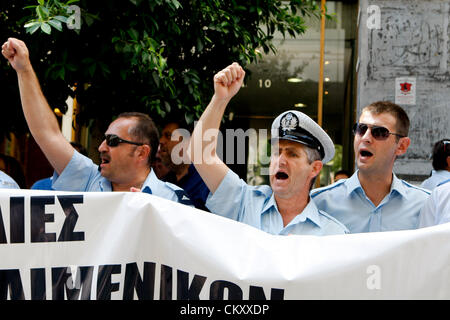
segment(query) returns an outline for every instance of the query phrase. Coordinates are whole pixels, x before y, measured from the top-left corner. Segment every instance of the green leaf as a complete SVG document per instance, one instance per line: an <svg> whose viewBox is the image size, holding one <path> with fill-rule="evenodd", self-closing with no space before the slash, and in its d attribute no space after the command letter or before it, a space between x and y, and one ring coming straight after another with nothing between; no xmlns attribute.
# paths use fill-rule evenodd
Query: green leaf
<svg viewBox="0 0 450 320"><path fill-rule="evenodd" d="M47 34L51 34L51 28L49 24L45 23L41 23L40 27L43 32Z"/></svg>
<svg viewBox="0 0 450 320"><path fill-rule="evenodd" d="M40 21L46 20L47 19L49 14L48 9L42 6L37 6L36 9L36 11Z"/></svg>
<svg viewBox="0 0 450 320"><path fill-rule="evenodd" d="M62 67L57 74L57 78L58 77L62 80L64 80L65 76L65 71L64 67Z"/></svg>
<svg viewBox="0 0 450 320"><path fill-rule="evenodd" d="M90 76L93 77L95 73L97 66L95 63L93 64L92 65L88 67L88 71Z"/></svg>
<svg viewBox="0 0 450 320"><path fill-rule="evenodd" d="M160 79L157 73L156 72L152 72L152 77L157 87L161 86L160 85Z"/></svg>
<svg viewBox="0 0 450 320"><path fill-rule="evenodd" d="M40 25L40 22L30 22L24 25L25 28L29 28L35 25Z"/></svg>
<svg viewBox="0 0 450 320"><path fill-rule="evenodd" d="M111 73L110 69L109 68L105 63L101 62L99 62L100 68L102 71L102 72L105 76Z"/></svg>
<svg viewBox="0 0 450 320"><path fill-rule="evenodd" d="M36 24L31 27L26 29L26 32L30 34L32 34L40 28L40 23L38 23Z"/></svg>
<svg viewBox="0 0 450 320"><path fill-rule="evenodd" d="M166 111L169 112L171 111L171 107L169 103L166 101L164 102Z"/></svg>
<svg viewBox="0 0 450 320"><path fill-rule="evenodd" d="M185 113L185 120L187 124L189 124L193 123L194 119L194 115L192 114Z"/></svg>
<svg viewBox="0 0 450 320"><path fill-rule="evenodd" d="M57 15L59 16L54 16L53 19L56 20L61 21L59 22L67 23L67 19L68 21L67 17L61 16Z"/></svg>
<svg viewBox="0 0 450 320"><path fill-rule="evenodd" d="M67 64L65 65L68 70L73 72L77 70L77 66L73 64Z"/></svg>
<svg viewBox="0 0 450 320"><path fill-rule="evenodd" d="M134 4L136 6L137 6L143 1L141 0L130 0L130 2Z"/></svg>
<svg viewBox="0 0 450 320"><path fill-rule="evenodd" d="M139 35L138 31L132 28L130 29L128 29L127 32L129 35L134 41L138 41Z"/></svg>
<svg viewBox="0 0 450 320"><path fill-rule="evenodd" d="M181 7L182 7L180 3L176 0L172 0L172 3L175 7L177 9Z"/></svg>
<svg viewBox="0 0 450 320"><path fill-rule="evenodd" d="M62 31L62 25L60 21L52 19L53 20L49 20L48 23L50 25L54 28L58 30L58 31Z"/></svg>
<svg viewBox="0 0 450 320"><path fill-rule="evenodd" d="M44 0L38 0L38 3L42 6L44 6Z"/></svg>

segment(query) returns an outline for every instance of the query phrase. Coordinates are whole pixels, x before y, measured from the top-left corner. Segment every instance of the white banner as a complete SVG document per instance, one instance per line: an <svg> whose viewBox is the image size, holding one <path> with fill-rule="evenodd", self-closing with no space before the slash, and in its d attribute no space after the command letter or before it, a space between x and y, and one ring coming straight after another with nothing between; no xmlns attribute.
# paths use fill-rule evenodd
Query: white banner
<svg viewBox="0 0 450 320"><path fill-rule="evenodd" d="M0 193L0 299L220 299L274 299L450 299L450 225L446 224L418 230L329 236L273 236L246 225L154 196L141 193L76 193L2 189Z"/></svg>

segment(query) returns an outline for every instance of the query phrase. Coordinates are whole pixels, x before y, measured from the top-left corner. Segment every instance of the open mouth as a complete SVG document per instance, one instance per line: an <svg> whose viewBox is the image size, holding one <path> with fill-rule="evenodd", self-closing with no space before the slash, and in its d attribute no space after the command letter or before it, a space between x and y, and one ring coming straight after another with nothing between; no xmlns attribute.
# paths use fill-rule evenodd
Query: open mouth
<svg viewBox="0 0 450 320"><path fill-rule="evenodd" d="M369 151L365 150L361 150L360 153L361 156L364 157L370 157L374 155Z"/></svg>
<svg viewBox="0 0 450 320"><path fill-rule="evenodd" d="M103 155L102 157L101 155L101 162L100 166L106 165L110 163L110 158Z"/></svg>
<svg viewBox="0 0 450 320"><path fill-rule="evenodd" d="M275 175L275 178L281 180L285 180L289 178L288 174L284 172L279 171L279 173L278 171Z"/></svg>

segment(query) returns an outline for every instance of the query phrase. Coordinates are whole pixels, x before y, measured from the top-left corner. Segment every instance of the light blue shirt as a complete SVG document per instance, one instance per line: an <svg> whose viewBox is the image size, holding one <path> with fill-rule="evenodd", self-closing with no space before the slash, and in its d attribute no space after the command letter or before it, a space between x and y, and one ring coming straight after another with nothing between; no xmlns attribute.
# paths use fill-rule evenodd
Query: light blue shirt
<svg viewBox="0 0 450 320"><path fill-rule="evenodd" d="M112 185L110 181L103 177L98 170L98 166L92 162L93 161L75 150L73 156L68 164L60 175L54 171L52 187L54 190L65 191L88 191L105 192L112 191ZM185 195L184 190L173 184L159 180L156 176L153 170L151 170L142 187L142 191L148 193L167 199L185 204L190 204L189 198Z"/></svg>
<svg viewBox="0 0 450 320"><path fill-rule="evenodd" d="M8 175L2 171L0 171L0 188L3 189L20 189L19 185Z"/></svg>
<svg viewBox="0 0 450 320"><path fill-rule="evenodd" d="M428 178L422 182L421 187L429 190L433 190L436 186L445 181L449 179L450 179L450 171L445 170L441 170L435 171L437 170L432 170L432 172L431 177Z"/></svg>
<svg viewBox="0 0 450 320"><path fill-rule="evenodd" d="M412 185L398 178L393 173L393 179L390 191L377 207L375 206L365 193L358 178L358 170L350 178L340 180L329 186L312 190L311 197L319 209L323 210L341 222L349 229L351 233L373 232L417 229L419 213L430 193L429 191Z"/></svg>
<svg viewBox="0 0 450 320"><path fill-rule="evenodd" d="M432 191L431 195L427 200L420 213L419 223L419 227L421 228L445 223L450 222L450 179L438 186Z"/></svg>
<svg viewBox="0 0 450 320"><path fill-rule="evenodd" d="M339 222L325 213L317 209L314 203L310 201L303 211L296 216L288 225L284 227L282 219L277 207L272 190L269 186L251 186L247 184L241 179L233 171L229 170L217 189L214 194L210 193L206 202L206 207L214 213L252 226L274 235L287 235L291 234L304 235L316 235L320 236L327 235L348 233L348 230Z"/></svg>

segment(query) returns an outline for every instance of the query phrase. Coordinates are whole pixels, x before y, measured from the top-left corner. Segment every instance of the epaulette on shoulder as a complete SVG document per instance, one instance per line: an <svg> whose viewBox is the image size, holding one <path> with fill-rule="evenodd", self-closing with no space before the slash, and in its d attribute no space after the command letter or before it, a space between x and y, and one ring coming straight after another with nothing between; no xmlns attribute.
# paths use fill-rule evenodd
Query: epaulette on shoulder
<svg viewBox="0 0 450 320"><path fill-rule="evenodd" d="M431 191L427 189L414 185L403 180L401 180L403 184L407 186L408 187L416 189L422 191L427 194L430 195L431 193Z"/></svg>
<svg viewBox="0 0 450 320"><path fill-rule="evenodd" d="M168 182L164 182L164 184L172 190L175 191L179 190L183 190L183 189L176 185L172 183Z"/></svg>
<svg viewBox="0 0 450 320"><path fill-rule="evenodd" d="M322 193L333 189L339 186L344 183L347 179L342 179L330 185L324 187L318 188L311 190L310 195L312 197L314 197Z"/></svg>
<svg viewBox="0 0 450 320"><path fill-rule="evenodd" d="M320 210L318 211L325 217L331 221L335 222L337 224L342 227L343 231L344 229L346 233L350 233L347 227L341 222L335 218L324 211Z"/></svg>
<svg viewBox="0 0 450 320"><path fill-rule="evenodd" d="M266 185L261 185L259 186L255 186L255 189L254 187L253 192L260 194L262 194L267 197L270 197L273 191L272 190L270 186Z"/></svg>
<svg viewBox="0 0 450 320"><path fill-rule="evenodd" d="M445 184L450 183L450 179L443 181L438 184L437 185L437 186L441 186Z"/></svg>

